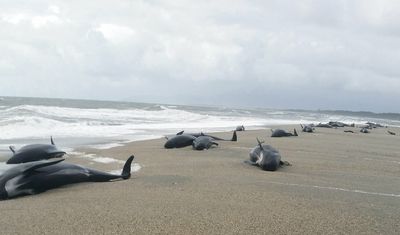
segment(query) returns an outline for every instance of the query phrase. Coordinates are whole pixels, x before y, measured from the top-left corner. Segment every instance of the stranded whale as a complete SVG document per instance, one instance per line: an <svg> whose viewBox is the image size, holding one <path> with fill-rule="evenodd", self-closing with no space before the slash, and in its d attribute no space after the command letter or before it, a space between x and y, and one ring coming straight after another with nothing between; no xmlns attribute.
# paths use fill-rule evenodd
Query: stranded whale
<svg viewBox="0 0 400 235"><path fill-rule="evenodd" d="M61 162L66 159L53 160L53 161L44 160L25 163L16 165L16 166L5 171L0 177L0 200L3 200L25 195L37 194L58 187L69 184L84 182L104 182L119 179L126 179L130 178L131 166L134 156L132 155L127 160L125 164L121 175L116 175L96 170L73 164Z"/></svg>
<svg viewBox="0 0 400 235"><path fill-rule="evenodd" d="M199 136L194 140L192 145L194 150L201 150L208 149L213 145L214 145L218 146L218 142L217 144L214 139L208 136Z"/></svg>
<svg viewBox="0 0 400 235"><path fill-rule="evenodd" d="M202 136L207 136L213 138L214 140L225 141L237 141L237 136L236 129L233 133L232 138L230 140L221 138L214 136L206 134L202 132L198 133L184 133L187 135L191 135L197 138L197 137ZM175 135L183 135L184 131L180 131L182 132L179 132Z"/></svg>
<svg viewBox="0 0 400 235"><path fill-rule="evenodd" d="M279 153L276 149L269 145L263 145L261 141L257 139L258 145L252 149L250 153L249 152L250 160L251 161L246 161L252 165L258 166L262 169L268 171L273 171L277 170L280 166L287 165L291 165L287 162L285 162L281 161L281 157Z"/></svg>
<svg viewBox="0 0 400 235"><path fill-rule="evenodd" d="M12 157L5 163L9 164L15 164L36 161L43 160L53 158L58 158L63 156L66 152L60 150L56 147L52 138L51 139L51 144L33 144L27 145L18 150L15 150L15 148L11 146L9 147L12 152L14 153Z"/></svg>
<svg viewBox="0 0 400 235"><path fill-rule="evenodd" d="M285 137L294 136L298 136L296 129L294 129L294 133L293 134L284 130L280 129L277 129L273 130L271 129L272 133L271 136L272 137Z"/></svg>
<svg viewBox="0 0 400 235"><path fill-rule="evenodd" d="M242 126L237 126L236 129L236 131L245 131L245 129L244 125L240 125Z"/></svg>
<svg viewBox="0 0 400 235"><path fill-rule="evenodd" d="M228 140L213 136L202 133L192 133L184 134L184 131L180 131L182 132L179 132L174 136L170 138L167 138L167 142L164 145L165 148L180 148L192 145L197 138L203 137L207 137L213 140L228 141L237 141L237 135L235 130L233 133L232 140ZM197 142L204 142L204 144L207 140L208 139L202 138ZM197 149L196 147L193 148Z"/></svg>
<svg viewBox="0 0 400 235"><path fill-rule="evenodd" d="M167 139L167 141L164 145L165 148L180 148L192 145L194 140L196 139L196 137L192 135L182 134L181 135L177 135Z"/></svg>
<svg viewBox="0 0 400 235"><path fill-rule="evenodd" d="M313 125L309 124L311 125L304 125L300 124L301 127L303 132L307 132L310 133L314 132L314 128Z"/></svg>

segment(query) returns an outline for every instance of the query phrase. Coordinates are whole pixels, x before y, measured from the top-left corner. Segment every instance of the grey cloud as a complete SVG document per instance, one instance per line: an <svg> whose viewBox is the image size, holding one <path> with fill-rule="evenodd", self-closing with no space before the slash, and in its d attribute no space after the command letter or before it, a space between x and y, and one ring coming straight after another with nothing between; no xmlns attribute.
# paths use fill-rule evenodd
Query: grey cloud
<svg viewBox="0 0 400 235"><path fill-rule="evenodd" d="M400 7L398 1L320 1L314 0L294 1L284 0L256 1L120 1L23 1L3 3L0 13L0 46L3 56L0 60L0 81L9 85L0 87L0 94L101 99L132 99L139 101L196 104L212 104L287 108L366 109L376 111L400 111L387 100L400 98L397 92L400 88L400 70L397 65L400 55L399 33Z"/></svg>

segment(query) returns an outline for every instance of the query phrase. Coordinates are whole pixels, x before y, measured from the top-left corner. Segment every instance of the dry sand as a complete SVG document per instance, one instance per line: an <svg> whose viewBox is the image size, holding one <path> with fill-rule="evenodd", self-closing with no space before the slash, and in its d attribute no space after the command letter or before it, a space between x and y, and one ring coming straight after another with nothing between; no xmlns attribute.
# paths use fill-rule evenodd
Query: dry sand
<svg viewBox="0 0 400 235"><path fill-rule="evenodd" d="M400 234L400 129L388 128L396 132L396 136L389 135L386 128L375 129L369 134L362 134L355 128L324 129L319 127L315 133L300 133L300 137L280 138L271 138L269 129L253 131L238 132L239 142L220 142L220 146L206 151L194 151L189 147L181 149L163 149L164 139L134 142L125 146L105 150L85 149L89 153L125 160L131 153L135 155L135 161L142 166L141 170L133 174L130 180L106 183L83 183L51 190L44 193L0 202L0 215L1 234ZM275 172L266 172L242 162L248 159L249 150L256 145L256 136L279 150L283 160L289 161L293 165L282 168ZM70 157L66 161L80 163L97 169L114 170L122 167L122 163L109 164L95 163L76 157ZM232 133L216 133L215 135L228 138ZM356 133L344 133L343 129L353 129Z"/></svg>

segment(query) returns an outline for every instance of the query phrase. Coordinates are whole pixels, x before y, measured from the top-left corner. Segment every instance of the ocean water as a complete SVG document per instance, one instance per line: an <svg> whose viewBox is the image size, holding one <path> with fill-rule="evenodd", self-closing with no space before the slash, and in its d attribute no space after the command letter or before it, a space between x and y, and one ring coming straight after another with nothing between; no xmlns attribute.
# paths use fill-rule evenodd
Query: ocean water
<svg viewBox="0 0 400 235"><path fill-rule="evenodd" d="M50 136L52 136L59 147L64 150L71 150L76 147L83 146L91 146L97 148L107 148L120 145L130 141L152 139L175 133L182 130L199 132L222 131L232 130L239 125L243 125L248 129L255 129L275 125L324 122L331 121L339 121L350 123L362 124L368 121L377 122L385 125L400 126L400 114L377 114L361 112L329 111L282 110L270 109L243 109L223 107L208 107L121 102L61 99L10 97L0 97L0 161L10 156L9 144L18 148L24 145L34 143L50 143Z"/></svg>

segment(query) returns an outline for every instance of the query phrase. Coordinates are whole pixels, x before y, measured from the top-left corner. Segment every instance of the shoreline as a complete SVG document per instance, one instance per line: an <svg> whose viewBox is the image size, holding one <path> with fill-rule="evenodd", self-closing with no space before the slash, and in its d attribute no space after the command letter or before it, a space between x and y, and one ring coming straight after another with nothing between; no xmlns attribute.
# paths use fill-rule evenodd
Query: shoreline
<svg viewBox="0 0 400 235"><path fill-rule="evenodd" d="M130 180L106 183L85 183L66 186L39 194L0 202L0 208L5 216L0 217L3 234L34 234L53 233L108 234L112 233L147 234L260 234L268 233L285 234L341 234L397 234L400 228L398 222L400 195L400 145L400 128L389 128L397 133L395 137L386 133L387 128L374 129L370 134L342 132L345 128L332 129L318 128L315 133L302 133L298 125L279 126L287 130L298 129L299 137L271 138L268 128L238 132L238 142L222 141L218 147L203 151L196 151L189 147L178 149L164 149L165 138L131 142L123 146L107 149L84 149L86 154L116 158L117 162L106 164L72 156L68 157L67 161L106 171L121 169L123 163L131 153L135 155L135 160L142 168L133 174ZM279 150L283 160L292 164L272 173L244 163L249 158L248 153L256 144L256 136ZM219 132L211 134L224 138L231 137L232 132Z"/></svg>

